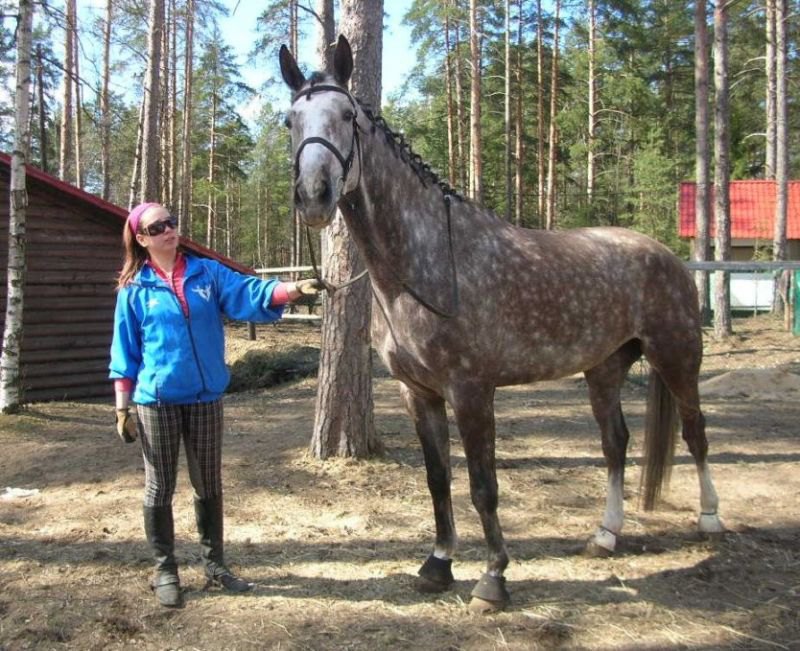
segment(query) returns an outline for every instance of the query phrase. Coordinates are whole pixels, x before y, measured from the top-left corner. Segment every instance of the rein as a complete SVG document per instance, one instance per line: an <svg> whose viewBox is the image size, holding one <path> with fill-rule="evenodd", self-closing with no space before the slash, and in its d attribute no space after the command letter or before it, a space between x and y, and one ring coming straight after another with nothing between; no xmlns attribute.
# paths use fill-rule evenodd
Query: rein
<svg viewBox="0 0 800 651"><path fill-rule="evenodd" d="M357 151L359 163L358 179L352 193L359 189L362 175L362 153L357 120L358 114L358 105L351 94L339 86L328 84L316 84L296 93L292 101L292 104L304 97L310 102L311 95L317 92L337 92L346 96L354 109L352 119L353 133L350 154L345 158L335 145L326 139L318 136L308 137L301 142L295 154L294 166L295 180L299 175L299 165L300 155L305 147L310 144L318 144L329 150L336 158L342 167L342 175L338 181L339 201L346 201L351 211L358 215L361 211L343 191ZM417 302L433 313L444 318L453 318L459 314L460 304L454 252L453 247L451 217L451 193L445 192L444 198L447 226L448 248L452 281L452 313L437 307L420 295L409 282L396 276L397 281ZM311 258L312 267L315 277L332 294L358 281L369 272L366 268L356 276L339 285L323 279L318 268L310 234L310 228L306 225L306 237Z"/></svg>

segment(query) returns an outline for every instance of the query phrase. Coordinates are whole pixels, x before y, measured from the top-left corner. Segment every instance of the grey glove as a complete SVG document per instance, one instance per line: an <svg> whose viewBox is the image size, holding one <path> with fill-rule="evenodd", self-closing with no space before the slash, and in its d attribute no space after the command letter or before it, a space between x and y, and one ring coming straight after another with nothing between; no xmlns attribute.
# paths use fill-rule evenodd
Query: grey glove
<svg viewBox="0 0 800 651"><path fill-rule="evenodd" d="M321 291L326 289L325 285L318 279L306 279L295 282L295 288L302 296L316 296Z"/></svg>
<svg viewBox="0 0 800 651"><path fill-rule="evenodd" d="M125 408L118 408L115 413L116 417L116 432L121 439L126 443L131 443L135 441L138 435L137 420L135 414L131 413L127 407Z"/></svg>

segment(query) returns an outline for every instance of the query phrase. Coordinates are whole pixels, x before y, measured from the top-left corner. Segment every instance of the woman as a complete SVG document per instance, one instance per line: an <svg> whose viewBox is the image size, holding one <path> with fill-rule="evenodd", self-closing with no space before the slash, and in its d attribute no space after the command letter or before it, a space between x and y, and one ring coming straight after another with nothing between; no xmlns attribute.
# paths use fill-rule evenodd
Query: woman
<svg viewBox="0 0 800 651"><path fill-rule="evenodd" d="M322 286L315 280L284 283L239 274L213 260L196 257L180 250L176 219L159 203L142 203L129 213L123 235L125 261L119 277L109 376L115 380L117 434L127 442L132 442L140 431L145 470L144 521L146 537L154 553L157 568L151 585L161 606L180 607L183 603L174 551L172 500L175 488L180 439L184 444L194 496L195 512L207 580L233 592L247 592L253 585L233 574L225 563L223 549L223 512L221 462L223 419L222 396L230 377L224 361L223 315L233 319L262 322L280 319L285 304L303 295L315 295ZM135 402L139 425L129 406Z"/></svg>

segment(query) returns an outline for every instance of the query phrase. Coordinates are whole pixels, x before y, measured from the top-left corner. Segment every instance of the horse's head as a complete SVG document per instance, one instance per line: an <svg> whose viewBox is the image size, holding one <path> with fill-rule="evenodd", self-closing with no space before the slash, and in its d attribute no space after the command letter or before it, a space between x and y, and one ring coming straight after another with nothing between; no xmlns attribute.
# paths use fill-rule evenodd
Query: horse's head
<svg viewBox="0 0 800 651"><path fill-rule="evenodd" d="M299 68L293 56L285 45L280 48L280 66L283 79L293 91L292 105L287 117L287 125L291 130L291 135L295 174L295 204L304 222L309 226L322 227L328 224L333 217L337 203L342 194L355 189L360 173L360 163L357 119L358 105L346 88L353 68L352 52L347 40L340 35L335 51L333 72L329 74L315 73L307 80Z"/></svg>

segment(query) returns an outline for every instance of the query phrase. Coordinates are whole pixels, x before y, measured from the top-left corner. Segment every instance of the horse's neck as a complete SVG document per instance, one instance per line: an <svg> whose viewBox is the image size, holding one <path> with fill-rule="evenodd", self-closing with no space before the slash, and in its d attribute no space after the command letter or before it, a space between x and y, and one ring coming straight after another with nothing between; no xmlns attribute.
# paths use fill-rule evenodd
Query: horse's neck
<svg viewBox="0 0 800 651"><path fill-rule="evenodd" d="M348 228L365 260L373 281L388 292L411 291L446 313L452 306L454 263L450 251L451 235L448 210L445 197L439 187L423 182L412 167L386 142L384 133L378 129L362 139L361 175L358 188L348 196L347 206L343 211Z"/></svg>

